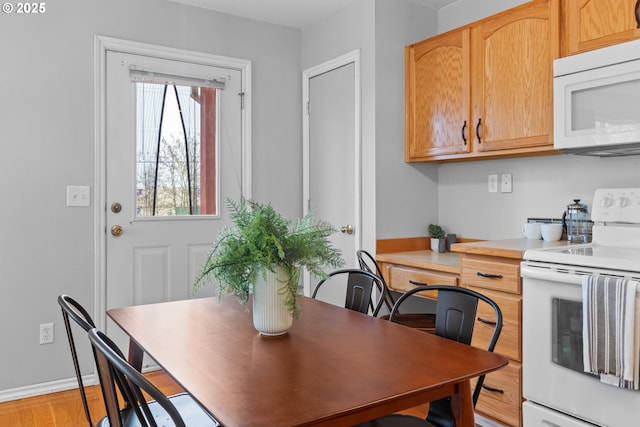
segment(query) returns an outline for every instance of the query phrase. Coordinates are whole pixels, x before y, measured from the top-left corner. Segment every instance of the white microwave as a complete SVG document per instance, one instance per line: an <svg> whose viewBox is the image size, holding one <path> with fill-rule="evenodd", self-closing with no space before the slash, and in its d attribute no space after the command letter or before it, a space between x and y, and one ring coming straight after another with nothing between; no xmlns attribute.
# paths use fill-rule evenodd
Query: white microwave
<svg viewBox="0 0 640 427"><path fill-rule="evenodd" d="M555 60L554 67L554 148L567 153L597 156L603 157L629 155L640 155L640 39Z"/></svg>

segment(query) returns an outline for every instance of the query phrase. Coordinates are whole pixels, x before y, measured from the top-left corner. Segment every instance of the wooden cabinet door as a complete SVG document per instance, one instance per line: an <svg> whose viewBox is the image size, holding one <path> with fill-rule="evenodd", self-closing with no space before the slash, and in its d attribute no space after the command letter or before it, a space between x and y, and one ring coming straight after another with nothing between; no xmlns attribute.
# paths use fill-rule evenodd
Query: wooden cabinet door
<svg viewBox="0 0 640 427"><path fill-rule="evenodd" d="M405 161L421 161L435 156L469 152L470 143L469 138L470 113L469 100L469 28L451 32L405 47Z"/></svg>
<svg viewBox="0 0 640 427"><path fill-rule="evenodd" d="M473 59L472 67L474 78L472 85L474 132L476 128L480 137L475 148L478 151L510 150L515 155L518 149L528 152L549 150L553 143L552 62L559 54L558 24L559 8L557 0L533 1L526 6L504 12L482 22L474 28L472 33Z"/></svg>
<svg viewBox="0 0 640 427"><path fill-rule="evenodd" d="M563 16L565 45L563 51L563 55L569 55L615 44L640 37L640 2L636 0L573 0L563 2Z"/></svg>

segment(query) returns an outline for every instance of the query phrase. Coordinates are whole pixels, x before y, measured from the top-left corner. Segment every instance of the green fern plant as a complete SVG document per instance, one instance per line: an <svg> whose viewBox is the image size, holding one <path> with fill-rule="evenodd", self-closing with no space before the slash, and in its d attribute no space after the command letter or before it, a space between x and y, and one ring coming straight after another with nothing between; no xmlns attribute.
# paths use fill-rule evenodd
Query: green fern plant
<svg viewBox="0 0 640 427"><path fill-rule="evenodd" d="M276 266L280 266L288 272L289 280L281 291L286 293L286 303L290 313L296 318L300 315L300 310L296 297L298 293L300 270L304 266L313 274L322 278L327 277L325 268L338 268L344 264L340 251L332 246L327 237L338 231L328 222L314 219L311 211L293 225L290 221L275 211L270 204L264 205L244 198L238 203L227 199L230 217L234 225L221 231L210 252L193 286L194 293L198 291L207 283L215 281L219 283L220 294L228 293L237 296L245 305L253 290L253 286L259 274L266 276L267 271L274 271Z"/></svg>
<svg viewBox="0 0 640 427"><path fill-rule="evenodd" d="M428 232L430 237L433 238L441 239L445 237L445 230L440 226L436 224L429 224L428 228Z"/></svg>

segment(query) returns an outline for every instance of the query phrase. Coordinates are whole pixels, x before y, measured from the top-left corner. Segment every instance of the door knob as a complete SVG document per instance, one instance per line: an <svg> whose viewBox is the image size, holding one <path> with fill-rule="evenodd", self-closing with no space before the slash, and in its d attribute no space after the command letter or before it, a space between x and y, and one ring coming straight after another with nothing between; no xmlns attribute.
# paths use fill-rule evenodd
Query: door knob
<svg viewBox="0 0 640 427"><path fill-rule="evenodd" d="M349 234L353 234L354 230L352 225L348 224L349 225L342 226L340 230L342 233Z"/></svg>
<svg viewBox="0 0 640 427"><path fill-rule="evenodd" d="M122 227L118 225L115 225L111 227L111 233L114 237L118 237L122 235L123 233L123 229Z"/></svg>

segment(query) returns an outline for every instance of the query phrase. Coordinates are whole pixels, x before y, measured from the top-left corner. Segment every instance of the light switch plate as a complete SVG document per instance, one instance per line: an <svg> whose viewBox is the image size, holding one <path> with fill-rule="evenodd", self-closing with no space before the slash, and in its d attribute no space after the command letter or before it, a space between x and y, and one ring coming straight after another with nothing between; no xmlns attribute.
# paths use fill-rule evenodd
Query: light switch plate
<svg viewBox="0 0 640 427"><path fill-rule="evenodd" d="M512 174L508 173L506 174L502 174L501 177L501 192L504 193L511 193L512 191Z"/></svg>
<svg viewBox="0 0 640 427"><path fill-rule="evenodd" d="M493 193L497 193L498 191L498 175L496 174L489 174L488 177L488 192Z"/></svg>
<svg viewBox="0 0 640 427"><path fill-rule="evenodd" d="M90 206L90 186L67 186L67 207L79 207Z"/></svg>

